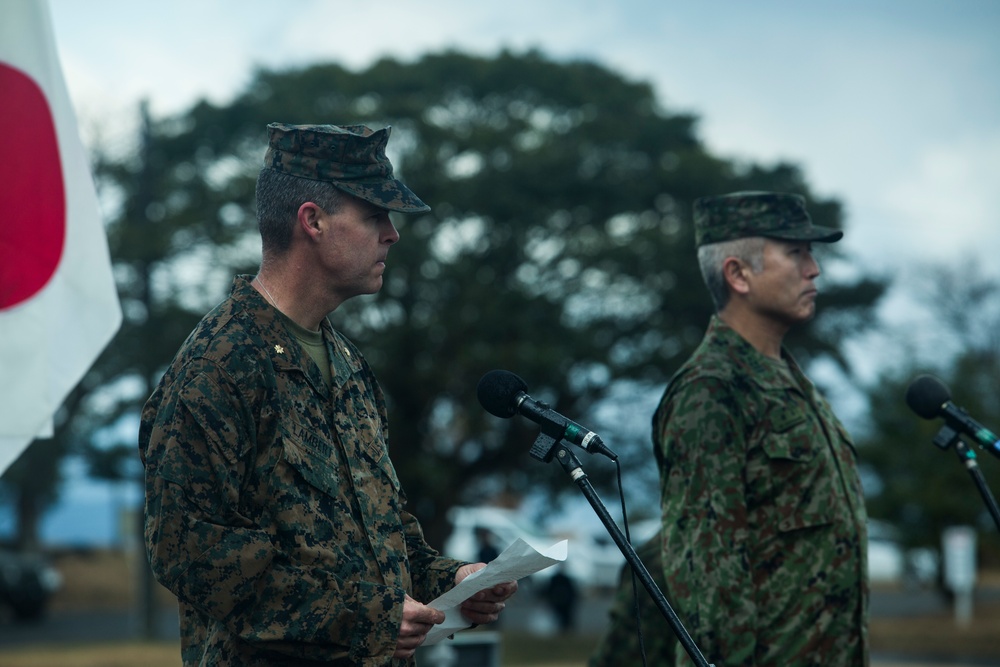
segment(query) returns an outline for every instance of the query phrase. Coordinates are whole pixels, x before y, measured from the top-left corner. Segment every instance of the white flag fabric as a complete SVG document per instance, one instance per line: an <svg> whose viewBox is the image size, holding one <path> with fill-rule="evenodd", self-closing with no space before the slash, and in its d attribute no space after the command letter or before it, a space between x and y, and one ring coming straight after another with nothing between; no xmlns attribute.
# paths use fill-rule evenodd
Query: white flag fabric
<svg viewBox="0 0 1000 667"><path fill-rule="evenodd" d="M0 154L0 475L36 437L51 430L52 417L120 327L122 317L94 185L59 62L47 0L4 0L0 25L0 130L4 138Z"/></svg>

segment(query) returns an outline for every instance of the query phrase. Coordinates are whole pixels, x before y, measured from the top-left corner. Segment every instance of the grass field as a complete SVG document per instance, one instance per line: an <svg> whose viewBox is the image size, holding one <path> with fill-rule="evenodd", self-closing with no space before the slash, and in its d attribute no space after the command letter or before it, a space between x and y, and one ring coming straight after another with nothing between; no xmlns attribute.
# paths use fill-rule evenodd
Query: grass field
<svg viewBox="0 0 1000 667"><path fill-rule="evenodd" d="M39 647L20 649L9 651L0 651L0 663L7 667L178 667L180 663L179 643L174 642L152 643L135 642L120 644L70 645L54 647Z"/></svg>
<svg viewBox="0 0 1000 667"><path fill-rule="evenodd" d="M967 627L959 628L950 614L903 618L873 618L869 626L873 652L882 655L962 657L980 664L1000 664L1000 604L977 604L972 622ZM122 609L132 604L136 576L128 558L120 552L100 551L89 553L64 554L54 559L66 582L52 605L55 610ZM180 663L178 641L163 642L131 642L76 645L43 645L12 649L0 649L0 664L4 667L178 667ZM566 637L543 637L506 631L501 633L501 667L581 667L600 637L590 633ZM171 606L172 598L167 591L159 589L160 602ZM942 659L941 666L962 667L962 661ZM876 662L877 667L902 667L906 660L896 663ZM1000 584L992 578L989 585Z"/></svg>
<svg viewBox="0 0 1000 667"><path fill-rule="evenodd" d="M5 667L178 667L180 663L180 651L178 642L130 642L50 647L37 646L7 651L0 650L0 663ZM504 636L501 646L501 664L505 667L564 667L584 665L597 637L552 637L516 636Z"/></svg>
<svg viewBox="0 0 1000 667"><path fill-rule="evenodd" d="M176 642L129 642L129 643L36 647L0 652L0 663L5 667L176 667L180 666L179 647ZM595 637L539 637L514 635L504 637L501 650L501 667L583 667L596 639ZM903 655L913 654L914 640L926 646L928 638L942 634L935 629L940 623L919 623L898 637L903 644L910 643ZM983 649L988 643L992 646L976 660L976 664L990 664L988 655L997 656L997 638L994 626L991 639L984 633L972 632ZM917 663L911 663L901 659L893 662L882 661L874 663L873 667L916 667ZM963 667L971 662L942 659L938 667ZM920 667L928 667L929 663L920 660Z"/></svg>
<svg viewBox="0 0 1000 667"><path fill-rule="evenodd" d="M976 623L965 632L956 633L951 619L920 619L916 621L873 623L872 634L876 650L904 656L938 655L942 656L955 655L956 646L961 645L961 652L970 661L942 658L939 666L960 667L966 664L991 664L995 658L1000 665L996 618L990 623ZM38 646L0 652L0 663L5 667L176 667L180 665L178 642L127 642L48 647ZM501 643L501 667L583 667L597 639L592 636L557 637L538 637L526 635L505 635ZM903 657L897 661L873 663L879 667L904 667L910 664ZM925 667L929 664L922 659L919 664Z"/></svg>

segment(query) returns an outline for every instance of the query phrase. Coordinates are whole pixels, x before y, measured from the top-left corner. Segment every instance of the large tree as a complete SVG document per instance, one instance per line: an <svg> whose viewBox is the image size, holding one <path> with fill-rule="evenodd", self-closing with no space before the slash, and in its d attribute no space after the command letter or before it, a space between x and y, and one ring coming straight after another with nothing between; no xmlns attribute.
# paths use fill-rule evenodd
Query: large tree
<svg viewBox="0 0 1000 667"><path fill-rule="evenodd" d="M663 110L649 83L632 81L592 61L557 62L535 52L484 58L446 51L408 63L384 59L357 73L331 63L284 71L258 71L243 93L222 107L201 102L183 114L152 123L145 136L143 158L107 162L102 172L121 203L113 228L127 324L103 361L120 377L135 376L140 387L161 371L197 316L225 294L233 270L253 270L259 256L253 212L253 184L265 150L267 122L393 125L389 149L399 176L433 208L430 213L396 219L402 238L390 253L385 284L379 295L351 300L333 315L334 324L362 347L390 400L390 449L405 488L433 543L442 538L447 508L508 493L519 496L545 486L562 488L564 481L526 455L537 428L521 419L499 421L479 407L474 390L483 372L509 368L527 380L531 394L582 423L616 389L658 392L703 334L712 308L696 266L690 210L695 197L751 189L789 191L805 194L816 223L841 228L844 218L838 201L814 197L797 166L743 164L709 154L697 134L697 118ZM840 343L867 321L883 287L876 280L826 286L820 319L788 341L805 360L826 355L846 367ZM647 427L636 430L632 416L610 419L603 435L632 469L651 467ZM138 409L137 393L120 392L119 414ZM610 477L610 465L590 471L599 482Z"/></svg>
<svg viewBox="0 0 1000 667"><path fill-rule="evenodd" d="M885 360L893 364L868 389L870 423L859 443L863 459L870 470L869 514L895 526L905 547L940 547L943 528L967 523L980 529L982 558L994 565L1000 562L1000 543L995 522L973 479L953 447L946 451L934 445L935 436L944 423L941 419L924 420L916 415L903 400L910 384L919 374L932 373L949 387L953 403L968 410L976 420L1000 430L1000 406L996 399L996 389L1000 384L1000 279L985 273L975 261L964 261L951 266L922 267L911 283L915 293L923 295L921 317L888 333L896 353ZM977 456L978 468L991 493L1000 492L1000 461L966 436L962 439Z"/></svg>

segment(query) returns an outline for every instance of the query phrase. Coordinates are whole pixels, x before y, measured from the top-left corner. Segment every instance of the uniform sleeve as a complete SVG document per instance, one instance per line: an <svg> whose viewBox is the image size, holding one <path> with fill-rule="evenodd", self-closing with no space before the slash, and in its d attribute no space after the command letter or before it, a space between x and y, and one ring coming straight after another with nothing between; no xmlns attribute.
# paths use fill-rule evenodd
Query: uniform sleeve
<svg viewBox="0 0 1000 667"><path fill-rule="evenodd" d="M252 412L228 376L205 361L189 370L184 380L173 383L175 390L161 396L154 414L144 415L141 437L146 471L145 537L151 565L158 580L182 600L246 640L263 648L311 660L325 660L361 645L366 655L392 655L402 615L403 590L369 582L348 582L323 569L292 560L272 542L272 537L241 512L241 490L254 464L256 434Z"/></svg>
<svg viewBox="0 0 1000 667"><path fill-rule="evenodd" d="M443 557L426 543L420 524L416 518L407 512L402 513L403 526L412 578L413 596L416 600L426 604L453 588L457 571L465 562Z"/></svg>
<svg viewBox="0 0 1000 667"><path fill-rule="evenodd" d="M719 378L686 378L678 388L672 388L657 413L654 424L661 463L661 500L663 512L663 566L668 596L693 640L711 664L731 666L754 666L756 612L748 551L748 516L744 475L746 434L740 402L729 384ZM676 666L693 664L683 648L677 647Z"/></svg>

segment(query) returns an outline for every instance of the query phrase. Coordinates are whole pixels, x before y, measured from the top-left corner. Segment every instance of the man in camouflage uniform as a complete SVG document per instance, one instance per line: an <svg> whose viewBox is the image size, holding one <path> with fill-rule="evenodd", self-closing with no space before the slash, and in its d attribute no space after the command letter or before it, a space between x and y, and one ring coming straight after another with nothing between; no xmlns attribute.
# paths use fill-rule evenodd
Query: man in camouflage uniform
<svg viewBox="0 0 1000 667"><path fill-rule="evenodd" d="M326 316L348 298L380 289L387 253L399 237L388 211L423 212L430 208L393 176L385 151L390 128L374 131L362 126L294 126L271 124L265 164L257 181L257 208L264 256L257 276L237 276L230 296L207 315L188 337L143 410L139 448L146 474L145 541L156 578L179 598L183 664L243 667L282 665L407 665L430 628L444 619L443 613L423 605L483 566L442 558L426 544L416 519L404 509L405 498L387 451L388 423L384 397L370 368L354 344L332 328ZM516 583L486 590L463 604L462 613L472 623L494 622Z"/></svg>
<svg viewBox="0 0 1000 667"><path fill-rule="evenodd" d="M674 663L674 657L677 650L677 639L656 603L640 581L636 578L634 590L631 566L626 563L622 568L618 586L609 614L609 622L604 634L588 661L588 667L625 667L645 665L649 667L671 667ZM662 593L665 589L661 557L662 537L659 531L636 549L636 553ZM636 619L637 615L641 624L642 646L640 645Z"/></svg>
<svg viewBox="0 0 1000 667"><path fill-rule="evenodd" d="M696 200L694 215L699 264L717 310L700 345L672 379L653 418L654 450L660 464L663 519L662 557L668 598L708 661L721 666L832 667L868 664L867 616L866 517L853 442L829 406L781 344L786 331L814 316L818 268L810 243L839 241L842 231L814 226L799 195L746 192ZM676 664L691 665L688 654L678 648Z"/></svg>

